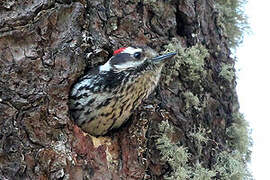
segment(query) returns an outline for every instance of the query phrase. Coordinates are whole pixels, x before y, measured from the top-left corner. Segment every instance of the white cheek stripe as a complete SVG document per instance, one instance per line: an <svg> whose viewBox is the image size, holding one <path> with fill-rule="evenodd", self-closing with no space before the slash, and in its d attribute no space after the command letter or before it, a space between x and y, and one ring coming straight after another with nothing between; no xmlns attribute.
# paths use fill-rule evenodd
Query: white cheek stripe
<svg viewBox="0 0 270 180"><path fill-rule="evenodd" d="M99 68L100 71L110 71L112 67L111 68L110 61L109 61L107 62L103 65L102 64Z"/></svg>
<svg viewBox="0 0 270 180"><path fill-rule="evenodd" d="M127 53L132 55L137 52L142 52L142 49L138 48L128 47L126 49L121 52L122 53Z"/></svg>
<svg viewBox="0 0 270 180"><path fill-rule="evenodd" d="M114 65L114 67L116 67L118 69L124 69L132 67L136 67L142 64L144 62L142 61L133 62L135 61L132 62L130 61L119 65Z"/></svg>

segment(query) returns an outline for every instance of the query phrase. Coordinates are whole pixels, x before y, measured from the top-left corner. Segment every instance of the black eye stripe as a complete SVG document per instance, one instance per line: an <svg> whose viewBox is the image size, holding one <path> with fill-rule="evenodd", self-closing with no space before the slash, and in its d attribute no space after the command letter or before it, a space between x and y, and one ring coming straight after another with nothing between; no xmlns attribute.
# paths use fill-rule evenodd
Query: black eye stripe
<svg viewBox="0 0 270 180"><path fill-rule="evenodd" d="M118 54L115 56L111 58L110 63L112 65L122 64L128 61L131 61L132 60L132 56L131 58L130 54L126 53L122 53Z"/></svg>

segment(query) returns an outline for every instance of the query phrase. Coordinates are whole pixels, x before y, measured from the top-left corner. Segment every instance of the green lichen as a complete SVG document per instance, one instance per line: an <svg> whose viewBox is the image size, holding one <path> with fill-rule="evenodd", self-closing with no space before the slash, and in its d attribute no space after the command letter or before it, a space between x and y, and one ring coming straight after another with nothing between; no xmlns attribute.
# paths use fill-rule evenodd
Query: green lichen
<svg viewBox="0 0 270 180"><path fill-rule="evenodd" d="M157 149L159 149L162 156L161 159L168 162L172 169L172 171L167 173L164 177L164 179L171 180L209 180L213 179L230 180L239 180L252 179L252 177L248 170L246 166L247 160L243 154L247 153L248 145L245 141L247 139L242 139L232 140L236 144L240 143L239 141L243 140L245 143L245 146L235 146L233 151L226 151L228 150L219 151L219 149L214 149L218 152L214 159L216 159L216 163L211 167L203 167L200 161L204 155L201 153L203 148L203 143L207 144L208 140L214 141L207 137L207 133L205 129L201 127L195 128L193 132L189 134L195 141L197 148L197 155L193 153L191 155L188 148L172 142L170 138L174 133L174 128L166 121L164 121L160 124L159 129L161 132L160 136L157 140ZM235 114L235 123L239 124L243 123L243 117L239 114ZM247 138L247 131L242 131L238 134L236 129L233 130L237 135L232 136L240 138L239 136L240 134ZM199 156L195 157L197 163L193 164L189 161L195 158L193 156ZM243 128L247 129L245 124L241 124L244 126L238 128Z"/></svg>
<svg viewBox="0 0 270 180"><path fill-rule="evenodd" d="M199 163L198 163L194 166L188 163L191 155L192 154L188 153L188 148L179 145L174 143L170 140L169 135L174 133L173 127L167 122L169 121L164 121L160 124L159 128L162 132L161 136L157 139L157 147L160 151L162 156L162 160L167 161L171 167L172 168L172 172L165 175L164 179L169 180L190 180L188 179L197 180L209 180L217 174L213 171L209 169L205 168ZM194 133L194 137L198 139L201 142L206 142L208 138L204 138L205 132L201 127L198 132Z"/></svg>
<svg viewBox="0 0 270 180"><path fill-rule="evenodd" d="M197 114L202 112L206 106L206 100L204 96L202 94L200 97L194 93L190 91L184 91L186 92L182 93L184 102L185 102L184 110L184 114L188 115L196 113Z"/></svg>
<svg viewBox="0 0 270 180"><path fill-rule="evenodd" d="M193 138L195 142L195 146L197 147L198 155L199 156L201 156L203 145L204 144L206 144L209 139L207 136L206 131L206 129L201 127L200 125L197 130L196 126L195 128L194 126L194 131L189 134L191 138L192 137Z"/></svg>
<svg viewBox="0 0 270 180"><path fill-rule="evenodd" d="M221 66L221 70L219 74L219 76L223 77L225 79L230 82L233 82L231 81L235 78L235 74L233 65L229 64L222 63Z"/></svg>
<svg viewBox="0 0 270 180"><path fill-rule="evenodd" d="M148 4L155 3L158 1L156 0L144 0L144 2L143 0L144 4Z"/></svg>
<svg viewBox="0 0 270 180"><path fill-rule="evenodd" d="M188 73L186 79L193 81L200 81L201 78L205 78L206 74L206 72L204 69L204 59L209 55L207 50L200 44L198 44L188 49L187 49L183 55L182 53L183 65L183 66L187 66L188 70Z"/></svg>
<svg viewBox="0 0 270 180"><path fill-rule="evenodd" d="M220 1L216 1L216 7L219 12L219 15L217 19L217 24L220 28L222 30L223 34L224 35L228 37L229 45L230 47L234 48L238 46L242 43L244 33L249 31L250 28L247 21L247 17L245 13L243 8L247 1L245 0L218 0Z"/></svg>
<svg viewBox="0 0 270 180"><path fill-rule="evenodd" d="M202 110L201 109L201 103L198 97L191 92L189 91L187 91L183 93L184 98L185 102L185 112L188 114L192 113L192 109L194 109L198 111Z"/></svg>
<svg viewBox="0 0 270 180"><path fill-rule="evenodd" d="M196 128L194 128L194 131L190 133L191 138L192 136L197 142L198 140L198 144L206 143L209 139L208 137L207 139L207 136L206 129L201 127L200 125L196 131Z"/></svg>
<svg viewBox="0 0 270 180"><path fill-rule="evenodd" d="M218 154L216 158L217 160L216 164L214 166L215 171L219 174L221 180L235 180L252 179L251 175L250 174L247 169L246 164L245 166L245 161L243 161L242 154L238 151L229 152L223 151L222 152Z"/></svg>
<svg viewBox="0 0 270 180"><path fill-rule="evenodd" d="M216 176L216 172L212 170L205 168L199 163L197 163L194 168L194 171L192 173L193 176L192 180L212 180L212 178Z"/></svg>
<svg viewBox="0 0 270 180"><path fill-rule="evenodd" d="M242 154L246 161L249 160L250 153L251 153L249 148L252 144L252 141L249 136L250 135L248 122L245 120L243 114L239 113L241 112L235 112L237 113L233 113L232 118L233 116L233 121L232 125L228 128L227 127L226 134L229 136L230 140L228 144L230 145L231 149L237 150L238 151Z"/></svg>
<svg viewBox="0 0 270 180"><path fill-rule="evenodd" d="M165 83L167 85L171 82L173 77L181 75L181 79L185 81L192 81L198 83L200 83L203 78L205 78L205 77L207 73L204 68L205 58L209 56L208 50L202 45L200 44L196 44L196 45L189 48L183 49L180 43L180 42L175 39L173 39L171 43L165 46L165 52L177 52L176 56L174 57L174 61L165 68L164 72L166 76Z"/></svg>
<svg viewBox="0 0 270 180"><path fill-rule="evenodd" d="M160 151L162 156L162 160L167 161L170 165L173 171L172 173L166 175L164 178L168 180L179 180L188 179L190 176L190 172L191 174L190 168L187 163L190 155L185 147L181 146L179 146L176 144L171 142L169 135L170 134L174 133L173 126L169 125L168 121L163 121L159 127L160 131L162 131L162 132L161 136L157 139L157 147Z"/></svg>

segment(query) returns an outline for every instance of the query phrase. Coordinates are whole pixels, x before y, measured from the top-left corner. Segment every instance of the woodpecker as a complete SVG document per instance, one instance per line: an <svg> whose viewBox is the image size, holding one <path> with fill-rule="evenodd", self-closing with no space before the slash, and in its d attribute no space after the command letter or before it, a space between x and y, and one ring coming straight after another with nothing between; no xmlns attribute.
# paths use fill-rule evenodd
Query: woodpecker
<svg viewBox="0 0 270 180"><path fill-rule="evenodd" d="M78 82L74 84L70 94L70 99L69 103L70 113L75 123L84 131L95 136L104 135L113 129L120 127L129 117L134 109L140 105L143 99L147 98L157 85L160 78L162 68L167 59L171 58L177 53L173 52L159 56L152 48L145 46L147 47L126 47L116 50L111 58L104 64L91 70L85 75L79 78Z"/></svg>

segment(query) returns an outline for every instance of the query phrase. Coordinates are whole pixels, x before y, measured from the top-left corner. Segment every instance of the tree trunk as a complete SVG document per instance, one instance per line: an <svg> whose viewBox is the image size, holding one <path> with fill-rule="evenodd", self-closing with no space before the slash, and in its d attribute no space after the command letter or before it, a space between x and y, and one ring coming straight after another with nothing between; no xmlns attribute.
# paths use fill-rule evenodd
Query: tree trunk
<svg viewBox="0 0 270 180"><path fill-rule="evenodd" d="M231 59L227 39L218 23L218 13L212 0L173 0L169 1L139 0L80 0L76 1L64 0L38 0L26 1L5 0L0 3L0 137L0 179L98 179L102 180L113 179L162 179L173 175L175 170L170 160L166 159L157 141L165 132L161 130L159 123L168 120L175 130L168 135L171 143L186 147L190 157L188 163L191 168L198 162L205 168L212 170L216 167L217 159L216 154L224 150L229 152L234 149L229 143L232 137L227 134L228 130L234 123L233 113L238 111L238 104L235 89L235 78L230 81L220 75L222 64L234 65L233 59ZM203 65L204 76L200 79L190 80L190 67L183 63L177 66L173 60L167 64L162 75L160 84L155 91L133 114L129 121L120 128L103 137L93 137L88 135L73 123L69 115L68 102L70 89L77 79L93 66L99 65L107 61L115 50L124 46L145 44L160 52L165 50L168 44L176 42L186 49L185 53L197 44L203 45L208 52ZM200 129L204 129L208 140L199 147L193 135ZM218 179L222 177L222 172L217 171L211 178ZM195 174L189 177L195 178Z"/></svg>

